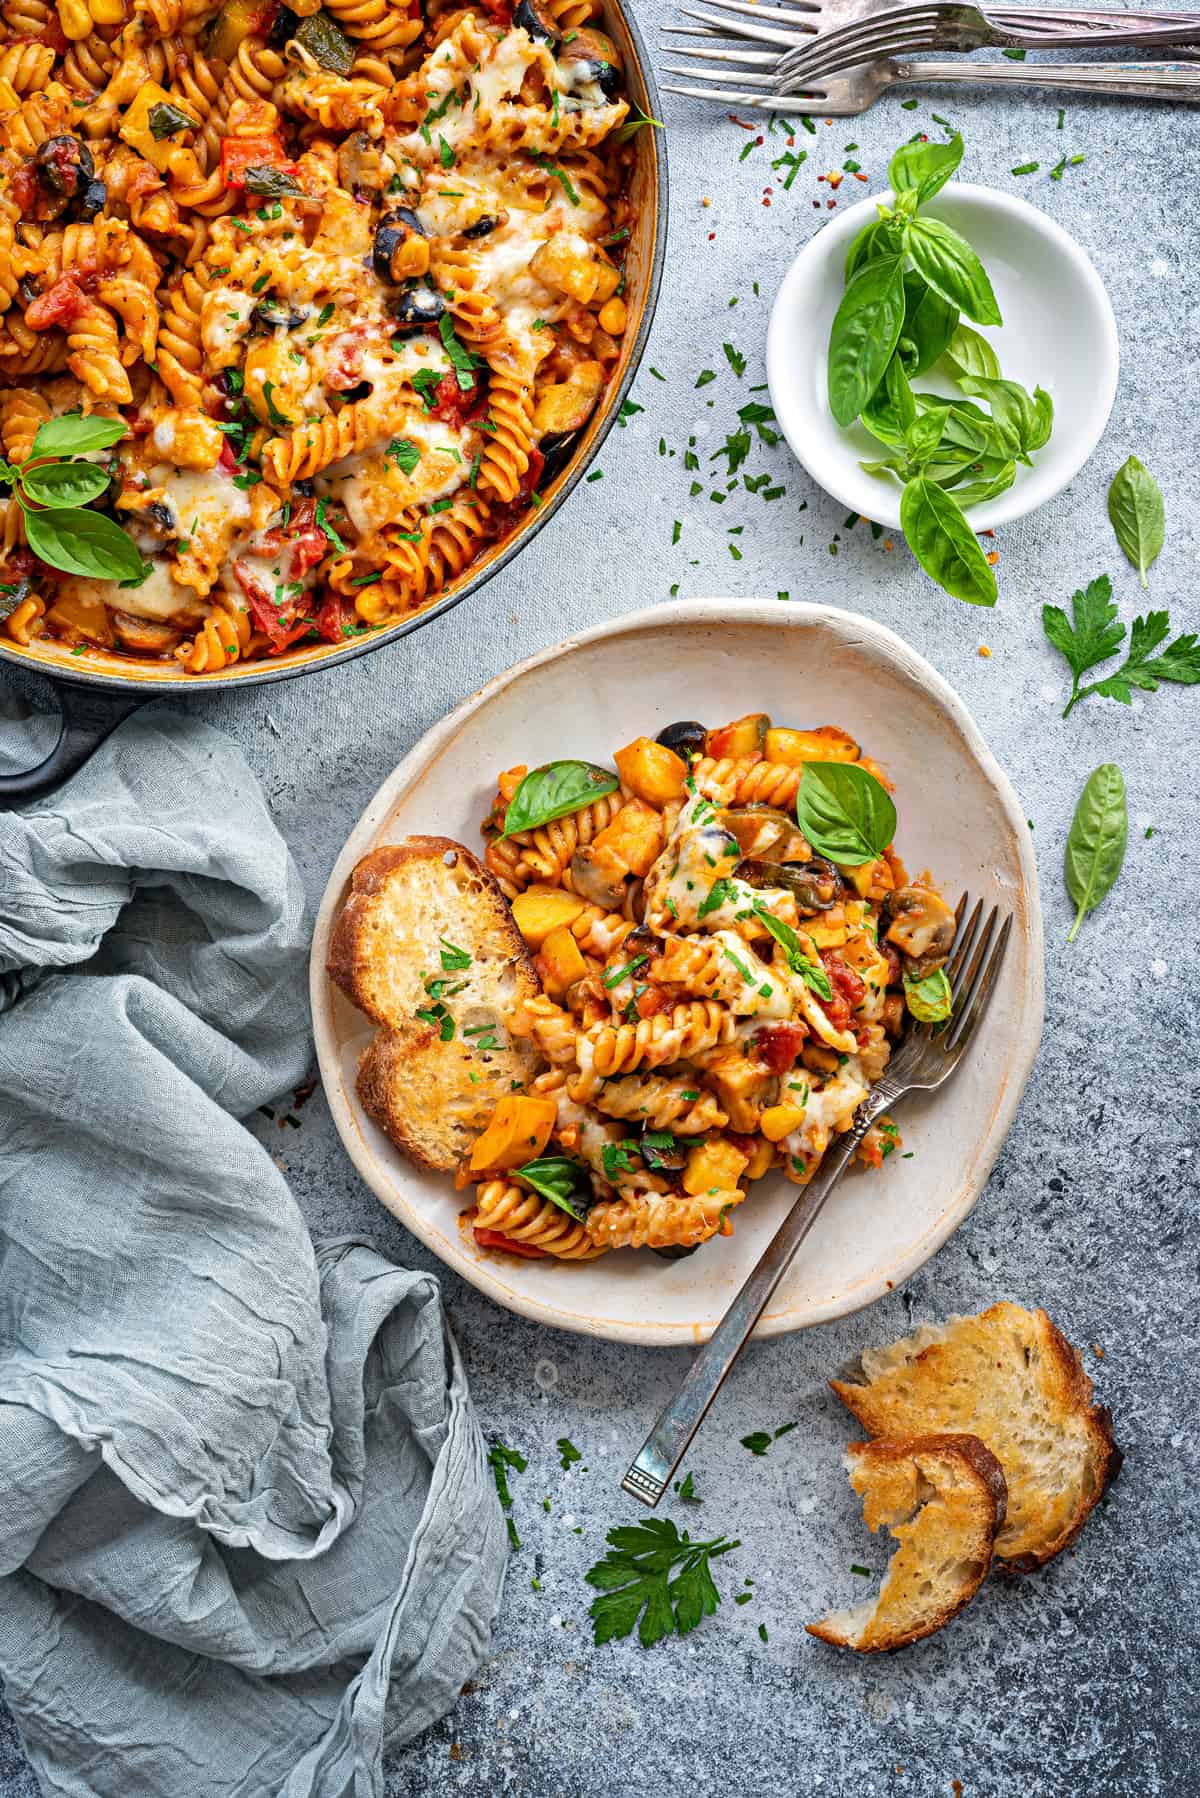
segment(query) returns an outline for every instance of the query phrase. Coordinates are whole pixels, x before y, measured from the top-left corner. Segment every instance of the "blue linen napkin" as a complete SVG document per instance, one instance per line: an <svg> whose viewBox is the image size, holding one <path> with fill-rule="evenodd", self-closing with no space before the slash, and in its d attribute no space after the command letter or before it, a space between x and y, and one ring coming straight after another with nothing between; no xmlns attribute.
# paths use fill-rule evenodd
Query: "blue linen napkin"
<svg viewBox="0 0 1200 1798"><path fill-rule="evenodd" d="M463 1370L431 1276L399 1270L361 1241L312 1244L281 1173L237 1119L299 1082L308 1059L303 900L296 871L237 747L203 724L160 710L130 719L62 792L22 814L0 815L0 1677L45 1791L81 1798L383 1798L382 1756L446 1712L486 1651L504 1577L505 1536Z"/></svg>

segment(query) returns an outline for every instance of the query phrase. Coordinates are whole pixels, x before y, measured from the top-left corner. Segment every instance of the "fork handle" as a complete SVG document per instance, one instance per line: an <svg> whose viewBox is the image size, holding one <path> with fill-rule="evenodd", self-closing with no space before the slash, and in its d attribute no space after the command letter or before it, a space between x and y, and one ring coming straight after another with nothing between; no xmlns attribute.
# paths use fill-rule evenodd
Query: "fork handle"
<svg viewBox="0 0 1200 1798"><path fill-rule="evenodd" d="M993 42L1029 48L1046 47L1177 44L1200 39L1200 14L1051 8L1044 10L984 7L981 11L986 22L997 34Z"/></svg>
<svg viewBox="0 0 1200 1798"><path fill-rule="evenodd" d="M850 1131L836 1140L810 1184L805 1187L706 1344L698 1352L673 1399L661 1413L642 1448L621 1483L623 1489L652 1507L659 1501L722 1384L871 1123L885 1110L886 1102L877 1086L864 1102Z"/></svg>
<svg viewBox="0 0 1200 1798"><path fill-rule="evenodd" d="M1121 97L1171 99L1200 104L1200 71L1195 64L1162 62L1121 64L1028 64L956 62L894 61L891 78L898 84L958 82L1000 85L1024 85Z"/></svg>

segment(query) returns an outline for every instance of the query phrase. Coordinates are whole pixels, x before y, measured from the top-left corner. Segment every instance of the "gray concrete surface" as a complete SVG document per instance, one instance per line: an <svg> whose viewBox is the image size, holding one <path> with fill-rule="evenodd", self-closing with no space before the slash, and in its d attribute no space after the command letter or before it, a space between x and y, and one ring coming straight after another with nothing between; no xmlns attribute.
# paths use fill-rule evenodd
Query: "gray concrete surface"
<svg viewBox="0 0 1200 1798"><path fill-rule="evenodd" d="M443 1286L483 1422L530 1458L513 1482L519 1535L494 1651L454 1714L391 1762L387 1797L516 1794L531 1798L664 1798L717 1789L737 1798L799 1793L1150 1798L1199 1792L1197 1697L1196 1197L1195 744L1200 695L1177 688L1137 697L1130 708L1093 700L1062 723L1065 666L1041 638L1039 606L1108 570L1126 620L1145 604L1104 515L1107 482L1130 450L1148 462L1167 495L1167 541L1149 595L1180 628L1199 626L1194 406L1200 351L1195 195L1200 186L1196 125L1187 114L1068 99L1015 94L1003 100L950 90L796 135L808 157L790 190L760 204L783 133L760 144L718 112L667 102L673 190L671 259L632 418L599 455L604 479L583 486L512 570L469 606L338 673L192 705L243 741L317 902L335 854L372 792L423 731L473 687L566 631L669 595L787 593L865 612L904 633L963 694L1022 795L1033 827L1047 910L1048 1009L1041 1055L1009 1141L976 1212L929 1266L872 1312L749 1352L721 1395L689 1463L704 1507L668 1512L694 1529L742 1537L721 1570L727 1602L684 1643L591 1647L582 1577L612 1524L635 1515L616 1482L687 1357L573 1339L508 1316L449 1275ZM705 464L761 381L768 305L788 260L827 216L825 172L857 159L872 188L846 177L838 204L884 186L887 154L937 110L965 132L965 177L1022 193L1079 237L1107 281L1120 325L1123 371L1114 416L1094 459L1054 505L999 535L1001 604L985 615L937 595L900 548L890 553L801 474L785 449L755 446L745 468L787 488L774 503L739 486L722 506L691 497L682 455L690 433ZM883 1566L839 1465L848 1425L823 1383L844 1356L921 1318L979 1308L1001 1295L1046 1306L1080 1345L1128 1457L1124 1474L1071 1553L1037 1577L986 1587L969 1612L937 1638L888 1660L843 1657L804 1636L802 1622L865 1587L850 1565ZM426 1252L371 1199L342 1153L318 1092L292 1129L258 1121L316 1232L359 1231L400 1262L425 1264ZM1083 777L1105 758L1121 763L1130 789L1131 842L1120 886L1068 949L1063 839ZM0 1796L28 1798L37 1790L11 1731L0 1731ZM795 1419L800 1425L755 1459L738 1438ZM577 1443L584 1461L562 1472L557 1437ZM748 359L739 381L721 351L728 340ZM1033 159L1042 172L1015 179L1008 170ZM1087 156L1051 181L1061 155ZM638 8L647 28L665 7Z"/></svg>

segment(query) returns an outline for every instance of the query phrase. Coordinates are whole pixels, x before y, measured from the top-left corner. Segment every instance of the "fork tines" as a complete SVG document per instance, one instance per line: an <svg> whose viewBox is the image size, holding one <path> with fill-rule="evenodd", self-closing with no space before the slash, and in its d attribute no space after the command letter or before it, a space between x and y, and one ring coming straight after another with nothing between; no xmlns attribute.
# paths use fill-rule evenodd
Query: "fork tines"
<svg viewBox="0 0 1200 1798"><path fill-rule="evenodd" d="M983 1012L1005 955L1013 921L1012 913L1002 914L998 906L993 906L984 919L983 900L977 901L964 926L962 919L971 900L965 892L956 909L957 930L946 969L953 1000L951 1019L941 1039L946 1052L955 1051L964 1045Z"/></svg>

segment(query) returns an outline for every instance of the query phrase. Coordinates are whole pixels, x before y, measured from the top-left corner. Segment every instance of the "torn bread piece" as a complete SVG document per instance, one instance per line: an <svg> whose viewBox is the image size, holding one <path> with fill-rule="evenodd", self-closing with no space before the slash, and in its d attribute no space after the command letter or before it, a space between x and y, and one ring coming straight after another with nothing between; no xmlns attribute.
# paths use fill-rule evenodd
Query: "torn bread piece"
<svg viewBox="0 0 1200 1798"><path fill-rule="evenodd" d="M356 866L349 894L332 933L327 973L351 1000L381 1027L361 1057L356 1087L365 1109L397 1145L423 1167L455 1171L490 1117L499 1098L527 1082L539 1065L532 1045L512 1038L508 1022L514 1007L540 993L539 982L507 902L495 879L466 847L441 837L416 836L372 851Z"/></svg>
<svg viewBox="0 0 1200 1798"><path fill-rule="evenodd" d="M864 1501L864 1520L872 1533L887 1527L898 1543L877 1596L851 1608L830 1613L806 1630L825 1642L863 1652L892 1651L920 1640L939 1630L970 1602L989 1572L997 1533L1004 1521L1007 1495L1004 1473L994 1455L974 1435L944 1434L903 1439L850 1444L845 1460L851 1482Z"/></svg>
<svg viewBox="0 0 1200 1798"><path fill-rule="evenodd" d="M1012 1571L1027 1571L1044 1564L1072 1542L1121 1465L1109 1411L1092 1405L1092 1387L1078 1354L1045 1313L1002 1301L977 1316L954 1316L941 1326L927 1325L887 1348L863 1352L861 1379L833 1380L830 1385L871 1436L899 1438L938 1430L975 1433L1000 1461L1008 1487L1008 1514L996 1545L997 1561Z"/></svg>

